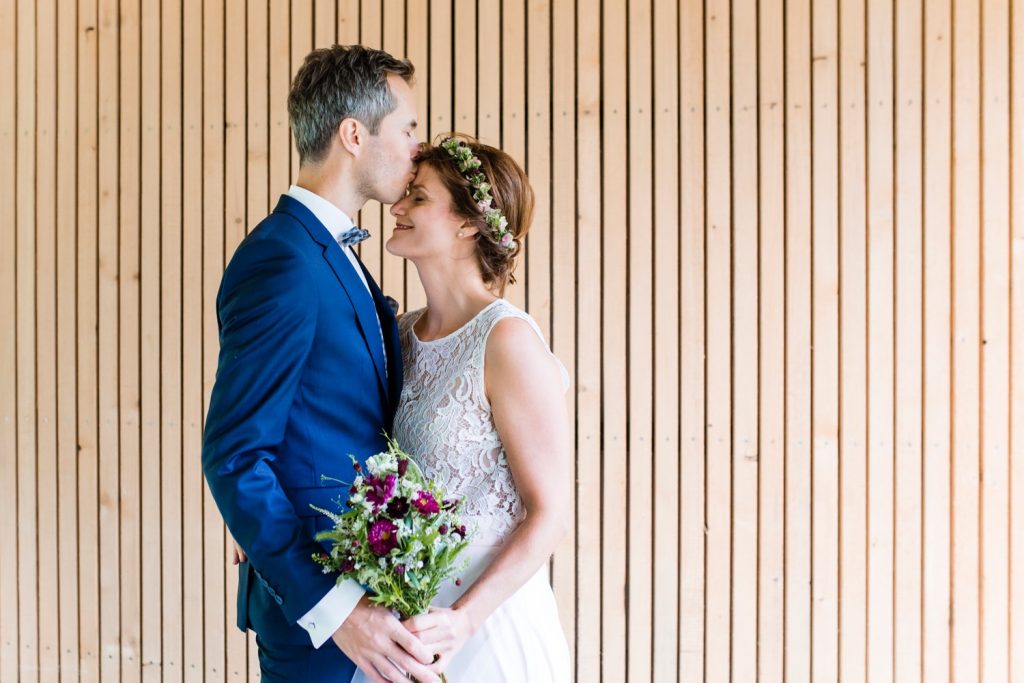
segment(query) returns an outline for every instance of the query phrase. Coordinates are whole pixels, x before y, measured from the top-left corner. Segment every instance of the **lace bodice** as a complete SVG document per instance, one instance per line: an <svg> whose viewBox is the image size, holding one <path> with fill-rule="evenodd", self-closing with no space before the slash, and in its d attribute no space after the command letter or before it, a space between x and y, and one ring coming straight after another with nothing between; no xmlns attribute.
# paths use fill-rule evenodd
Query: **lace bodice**
<svg viewBox="0 0 1024 683"><path fill-rule="evenodd" d="M487 339L495 324L503 318L514 317L526 320L543 340L542 334L532 318L503 299L497 299L460 329L440 339L424 342L416 337L413 328L425 309L409 312L399 322L404 371L404 387L394 423L394 437L414 457L426 475L439 483L450 497L465 498L467 525L476 526L475 543L501 543L522 520L525 514L501 441L495 427L484 387L484 361ZM568 379L563 366L563 382Z"/></svg>

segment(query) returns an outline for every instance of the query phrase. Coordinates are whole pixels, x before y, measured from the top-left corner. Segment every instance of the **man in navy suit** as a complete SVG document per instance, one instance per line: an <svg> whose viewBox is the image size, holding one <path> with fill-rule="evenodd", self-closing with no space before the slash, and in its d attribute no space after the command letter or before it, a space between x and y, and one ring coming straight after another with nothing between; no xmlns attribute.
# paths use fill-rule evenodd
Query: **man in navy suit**
<svg viewBox="0 0 1024 683"><path fill-rule="evenodd" d="M262 676L269 681L334 681L348 683L358 665L373 681L402 680L404 670L422 681L438 681L432 654L385 609L372 605L356 582L337 583L310 559L321 548L313 536L331 523L309 506L334 507L355 476L349 454L361 459L385 449L382 431L389 428L401 391L402 366L395 313L351 247L369 234L353 225L352 218L368 199L394 204L414 177L416 106L410 84L414 66L381 51L355 46L312 51L296 75L288 100L291 126L300 158L299 178L270 214L240 243L223 276L217 302L221 349L204 435L203 466L207 482L230 531L239 547L238 627L256 632Z"/></svg>

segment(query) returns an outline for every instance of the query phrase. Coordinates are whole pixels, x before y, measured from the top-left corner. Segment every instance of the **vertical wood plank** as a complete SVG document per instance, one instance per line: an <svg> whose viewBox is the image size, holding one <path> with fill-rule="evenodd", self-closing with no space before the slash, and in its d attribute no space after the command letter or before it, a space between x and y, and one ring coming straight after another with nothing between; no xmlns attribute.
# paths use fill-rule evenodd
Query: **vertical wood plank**
<svg viewBox="0 0 1024 683"><path fill-rule="evenodd" d="M382 256L382 278L379 282L384 293L399 300L405 291L405 260L387 253L383 246L393 234L396 221L386 206L382 212L382 228L379 234ZM405 57L405 13L404 0L384 0L383 22L384 40L383 46L386 51L400 58Z"/></svg>
<svg viewBox="0 0 1024 683"><path fill-rule="evenodd" d="M980 207L980 30L979 3L955 2L953 6L953 104L952 233L953 269L952 444L952 594L951 673L954 681L976 680L980 675L980 541L980 423L979 405L980 391Z"/></svg>
<svg viewBox="0 0 1024 683"><path fill-rule="evenodd" d="M338 21L337 32L337 42L342 45L351 45L359 42L359 34L360 28L359 17L360 3L352 2L340 2L338 8L337 17ZM304 14L302 7L308 7L307 3L293 1L292 16L292 23L296 25L296 19ZM293 64L292 73L296 72L298 64ZM293 49L295 34L293 31ZM303 56L308 48L302 52Z"/></svg>
<svg viewBox="0 0 1024 683"><path fill-rule="evenodd" d="M1010 387L1010 463L1010 556L1009 561L1010 589L1010 681L1024 677L1024 506L1017 502L1024 499L1024 347L1021 342L1024 338L1024 12L1018 11L1019 4L1011 8L1010 125L1011 270Z"/></svg>
<svg viewBox="0 0 1024 683"><path fill-rule="evenodd" d="M629 263L647 251L646 263L651 263L648 249L626 250L650 242L650 182L645 183L640 193L635 193L637 183L650 176L650 147L637 145L629 137L628 101L635 93L626 92L635 61L627 51L627 8L619 2L601 2L604 29L601 33L601 192L601 255L601 372L604 397L601 406L601 572L601 679L605 681L637 681L650 679L650 588L651 562L647 550L652 542L650 507L641 502L650 499L650 478L638 476L629 477L629 472L650 471L651 384L650 379L650 296L650 270L632 270L634 278L628 281ZM636 100L649 118L638 117L637 129L651 129L639 123L650 119L649 64L641 60L637 67L645 71L636 84L649 90ZM635 25L648 26L641 20L651 12L646 2L633 5ZM615 169L632 168L630 193L623 193L622 176ZM639 214L633 212L645 200Z"/></svg>
<svg viewBox="0 0 1024 683"><path fill-rule="evenodd" d="M705 283L705 236L706 208L704 87L705 81L704 7L698 3L683 3L680 8L679 37L679 86L681 107L680 134L680 177L684 179L680 187L681 226L680 259L681 354L679 375L681 436L679 484L680 546L679 596L680 602L678 647L679 681L705 680L705 638L706 482ZM642 142L649 148L653 143L651 136L644 137L642 125L630 126L631 148ZM641 213L646 198L638 193L631 209L639 219L650 220L650 213ZM643 262L634 260L631 244L631 285L637 266L643 274ZM630 52L642 50L643 42L632 40L637 33L631 28ZM645 96L638 102L631 101L631 114L647 104L646 92L639 90ZM631 448L635 447L634 434L631 428ZM642 381L650 381L648 374L640 374ZM646 257L650 250L638 252L640 257Z"/></svg>
<svg viewBox="0 0 1024 683"><path fill-rule="evenodd" d="M654 60L654 134L659 141L654 150L654 244L659 246L654 252L654 365L660 371L654 377L654 456L653 499L661 502L654 510L652 562L654 566L653 623L653 681L668 680L678 669L675 645L678 641L678 578L679 424L679 265L679 114L678 63L670 57L678 53L678 8L675 2L656 0L654 7L654 53L669 57Z"/></svg>
<svg viewBox="0 0 1024 683"><path fill-rule="evenodd" d="M477 109L478 66L476 58L478 46L477 7L476 0L453 0L453 25L454 81L453 85L454 99L453 126L459 132L476 136L478 132Z"/></svg>
<svg viewBox="0 0 1024 683"><path fill-rule="evenodd" d="M377 283L382 283L382 264L383 244L386 238L383 232L382 207L377 201L370 201L361 209L358 224L371 233L372 238L361 243L358 248L361 259ZM361 6L360 21L361 19L360 43L372 48L383 49L383 0L375 0Z"/></svg>
<svg viewBox="0 0 1024 683"><path fill-rule="evenodd" d="M758 680L781 683L784 677L785 594L783 589L785 576L785 337L785 105L783 41L784 11L780 0L760 4L758 34L759 184L759 240L760 258L759 281L759 388L758 392L760 429L757 446L759 455L757 628L758 646Z"/></svg>
<svg viewBox="0 0 1024 683"><path fill-rule="evenodd" d="M566 251L575 246L576 266L581 272L597 274L601 268L600 246L602 229L601 216L601 140L600 121L601 87L600 2L589 0L576 6L576 187L588 188L585 200L576 198L577 238L575 245L565 245ZM581 465L577 470L577 562L576 587L580 597L601 595L601 574L594 569L601 566L601 483L603 471L600 418L603 392L599 344L576 344L577 409L576 430L578 456ZM601 674L601 634L602 606L599 600L586 599L578 601L577 644L578 677L584 680L597 680ZM601 334L601 288L597 286L575 288L576 338L599 339Z"/></svg>
<svg viewBox="0 0 1024 683"><path fill-rule="evenodd" d="M1010 10L1008 0L986 0L982 3L981 52L981 246L981 445L980 462L981 530L980 537L981 681L1009 681L1009 508L1009 427L1010 391L1008 369L1010 365L1009 345L1010 265L1008 250L1010 211L1009 184L1010 173L1009 146L1009 32Z"/></svg>
<svg viewBox="0 0 1024 683"><path fill-rule="evenodd" d="M17 437L16 326L10 323L16 319L17 298L16 283L16 246L15 229L0 230L0 316L8 323L0 326L0 495L7 503L0 524L0 541L8 548L17 548ZM0 4L0 142L0 219L5 226L16 225L17 129L16 95L17 91L17 7L15 2L8 0ZM18 589L17 560L0 564L0 617L0 678L12 680L18 676Z"/></svg>
<svg viewBox="0 0 1024 683"><path fill-rule="evenodd" d="M525 0L525 38L526 102L525 118L526 152L526 170L535 194L535 208L533 222L519 267L519 272L525 275L524 289L529 309L547 339L551 339L551 215L551 109L550 32L551 10L549 0Z"/></svg>
<svg viewBox="0 0 1024 683"><path fill-rule="evenodd" d="M923 461L922 457L923 347L923 218L921 212L923 197L922 157L923 119L923 80L922 5L917 3L896 3L895 24L895 287L895 436L896 458L894 488L895 493L894 644L894 681L922 681L922 522Z"/></svg>
<svg viewBox="0 0 1024 683"><path fill-rule="evenodd" d="M428 142L429 138L429 104L431 91L429 55L430 40L429 21L429 0L406 0L406 20L407 26L405 55L413 64L416 70L412 86L417 101L417 127L415 133L420 143ZM403 262L405 291L393 294L399 301L402 311L416 310L426 305L425 293L414 266L408 262Z"/></svg>
<svg viewBox="0 0 1024 683"><path fill-rule="evenodd" d="M314 48L326 48L335 44L337 27L336 22L336 0L315 0L314 5L313 23L314 31Z"/></svg>
<svg viewBox="0 0 1024 683"><path fill-rule="evenodd" d="M759 461L758 454L758 405L759 291L758 157L757 4L752 0L736 0L732 7L731 57L732 61L732 99L731 106L732 148L733 282L732 316L734 328L732 358L733 367L732 424L732 559L734 570L732 580L731 670L734 680L757 680L758 498Z"/></svg>
<svg viewBox="0 0 1024 683"><path fill-rule="evenodd" d="M269 213L269 99L268 95L269 79L269 53L268 46L269 24L268 4L248 0L246 16L246 145L247 155L246 178L246 233L250 231ZM330 32L334 31L332 22Z"/></svg>
<svg viewBox="0 0 1024 683"><path fill-rule="evenodd" d="M475 59L477 74L476 93L478 122L476 135L483 142L494 146L503 147L504 143L502 132L502 94L506 73L503 67L503 44L509 37L502 32L501 15L502 3L484 2L477 5L477 27L474 32L478 44ZM462 42L463 36L457 33L458 41Z"/></svg>
<svg viewBox="0 0 1024 683"><path fill-rule="evenodd" d="M16 416L17 451L16 504L18 527L15 547L17 570L17 618L19 679L38 681L39 653L38 629L39 625L37 525L37 458L36 403L37 399L35 302L36 298L35 266L36 242L36 143L37 109L35 93L37 61L36 46L36 4L22 1L17 6L16 119L16 173L14 185L17 196L15 221L7 229L15 229L15 329L17 411Z"/></svg>
<svg viewBox="0 0 1024 683"><path fill-rule="evenodd" d="M245 0L227 0L224 17L225 85L224 94L224 256L226 265L249 228L246 215L246 64L247 36L245 31L225 29L247 25ZM236 629L236 596L238 584L238 568L228 567L226 574L225 592L227 629L226 656L227 678L233 681L248 680L258 672L249 670L248 637ZM225 557L233 551L233 542L229 534L225 533ZM312 40L311 18L305 34L307 42ZM299 13L295 13L296 26L301 25Z"/></svg>
<svg viewBox="0 0 1024 683"><path fill-rule="evenodd" d="M80 678L86 681L98 681L100 676L99 559L97 386L97 332L98 318L97 295L97 203L98 191L97 124L98 14L95 0L80 0L78 10L78 219L77 309L78 387L79 585L79 616L81 665Z"/></svg>
<svg viewBox="0 0 1024 683"><path fill-rule="evenodd" d="M868 474L868 678L873 681L893 680L893 551L894 503L893 499L894 453L893 441L894 389L893 349L894 345L893 294L893 101L893 8L890 0L868 0L868 59L868 184Z"/></svg>
<svg viewBox="0 0 1024 683"><path fill-rule="evenodd" d="M567 400L571 420L575 421L577 396L576 375L575 287L576 275L575 250L576 239L575 96L575 17L570 3L552 3L551 33L552 151L552 224L551 247L553 256L551 264L552 282L552 327L550 339L554 352L567 368L572 383ZM573 531L566 535L555 554L552 566L552 582L559 604L563 610L561 615L575 666L580 646L581 608L577 601L576 573L577 539L582 521L576 505L575 489L573 507L576 512L576 523ZM580 457L580 445L577 441L577 478L580 473L580 463L590 467L595 461L594 455ZM576 665L576 677L580 678L588 669ZM567 607L573 610L568 614L564 611Z"/></svg>
<svg viewBox="0 0 1024 683"><path fill-rule="evenodd" d="M811 233L812 227L811 204L812 179L811 22L810 3L806 0L798 0L786 6L786 307L786 554L785 676L787 681L811 681L811 660L804 653L811 652L811 530L812 471L811 458L812 415L811 409L812 279Z"/></svg>
<svg viewBox="0 0 1024 683"><path fill-rule="evenodd" d="M923 432L925 439L923 473L923 576L922 649L924 653L923 680L950 680L951 594L951 418L951 315L952 275L951 204L948 199L951 186L952 162L951 150L952 44L951 3L944 0L924 4L924 120L923 199L924 323Z"/></svg>
<svg viewBox="0 0 1024 683"><path fill-rule="evenodd" d="M37 5L36 31L37 61L36 87L37 115L35 134L36 158L36 209L35 300L37 405L35 411L35 426L37 433L37 515L43 528L51 527L60 516L57 494L58 473L57 394L59 383L56 352L56 177L57 173L56 140L57 55L56 50L56 1L48 0ZM36 538L38 558L39 672L41 681L56 681L59 677L59 601L57 533L44 531Z"/></svg>
<svg viewBox="0 0 1024 683"><path fill-rule="evenodd" d="M141 653L143 681L158 681L162 679L162 616L161 549L161 452L159 447L161 427L161 333L161 258L161 128L161 40L149 39L141 41L141 118L142 124L141 167L153 170L141 174L140 225L141 379L141 443L147 445L142 450L140 493L141 501L141 543L151 551L141 553L142 620L141 627ZM141 10L141 36L160 36L160 4L155 0L144 0Z"/></svg>
<svg viewBox="0 0 1024 683"><path fill-rule="evenodd" d="M57 172L55 187L57 206L57 323L55 332L57 343L57 374L60 390L57 394L58 504L58 573L60 670L62 682L77 680L79 675L79 592L77 563L68 559L78 557L77 461L78 457L77 422L76 312L77 148L77 48L77 12L65 2L60 2L57 17L57 62ZM0 677L7 678L8 672L0 665ZM8 594L4 581L0 580L0 590ZM8 416L6 409L0 409L3 416ZM0 177L0 184L6 183L6 178Z"/></svg>
<svg viewBox="0 0 1024 683"><path fill-rule="evenodd" d="M181 304L182 364L182 451L181 455L183 600L184 648L183 674L187 680L202 681L205 675L203 617L203 501L205 485L201 465L203 407L202 356L202 329L203 153L203 48L202 5L199 0L185 0L183 5L182 60L183 75L182 166Z"/></svg>
<svg viewBox="0 0 1024 683"><path fill-rule="evenodd" d="M162 106L161 123L161 220L160 233L161 359L161 543L162 566L162 671L164 680L181 681L184 675L183 581L182 474L182 290L182 121L182 9L180 1L162 2L161 32Z"/></svg>
<svg viewBox="0 0 1024 683"><path fill-rule="evenodd" d="M268 204L271 208L276 204L278 196L288 190L291 179L299 171L296 165L294 175L291 170L291 138L287 106L292 70L290 62L292 47L290 39L291 31L288 2L277 2L269 4L269 132L268 151L269 155ZM204 40L209 29L204 23ZM207 90L204 83L204 103ZM213 87L224 88L221 83Z"/></svg>
<svg viewBox="0 0 1024 683"><path fill-rule="evenodd" d="M811 658L812 674L815 679L830 680L838 677L838 638L839 518L838 463L839 394L839 296L838 189L837 2L825 2L814 6L812 14L812 141L812 197L812 265L813 271L812 294L812 438L812 641Z"/></svg>
<svg viewBox="0 0 1024 683"><path fill-rule="evenodd" d="M731 102L730 84L731 80L730 3L724 0L710 0L706 6L705 24L706 40L706 78L705 103L707 150L705 159L707 203L705 232L706 252L706 327L705 349L708 380L706 394L706 473L707 529L705 638L706 642L706 677L711 680L728 680L731 676L730 660L732 559L731 551L732 513L732 366L732 293L731 272L732 266L731 135L729 117Z"/></svg>
<svg viewBox="0 0 1024 683"><path fill-rule="evenodd" d="M142 603L142 561L140 479L141 475L140 388L140 201L142 168L141 163L141 4L137 1L120 3L120 111L119 210L120 217L119 252L119 299L120 321L118 336L120 431L121 456L118 477L120 532L121 623L119 652L122 680L139 681L142 675L141 641Z"/></svg>
<svg viewBox="0 0 1024 683"><path fill-rule="evenodd" d="M216 297L224 267L224 168L224 91L224 5L215 3L204 3L203 10L202 59L203 63L202 140L203 183L202 234L203 238L202 253L202 417L207 414L218 363L219 341L216 305ZM226 539L225 527L215 502L200 473L202 490L203 568L204 679L208 681L227 681L227 638L238 637L233 618L228 620L226 604L235 604L235 591L229 588L225 573L236 574L234 567L226 563L225 545ZM273 149L286 156L283 164L287 174L289 149L286 143L282 152L280 144ZM275 191L285 191L283 186L275 186ZM282 59L287 70L288 60L286 55ZM285 136L288 130L285 114Z"/></svg>
<svg viewBox="0 0 1024 683"><path fill-rule="evenodd" d="M485 97L481 93L481 106L494 106L485 112L485 122L490 115L498 122L502 149L513 157L522 168L526 170L526 105L527 101L526 77L528 46L526 36L525 1L501 3L501 13L493 22L499 37L493 44L501 44L500 52L495 50L500 81L495 80L496 90ZM514 274L518 283L506 290L506 298L517 307L525 309L527 304L528 274L523 264L529 259L529 239L522 243ZM483 84L490 84L490 79L485 79ZM493 103L487 98L493 98Z"/></svg>
<svg viewBox="0 0 1024 683"><path fill-rule="evenodd" d="M840 93L839 163L840 285L840 326L842 342L840 352L841 459L840 464L840 600L839 651L841 680L865 680L867 657L868 557L867 536L868 532L867 439L868 352L867 347L867 174L866 55L865 2L841 2L839 71Z"/></svg>
<svg viewBox="0 0 1024 683"><path fill-rule="evenodd" d="M119 85L118 45L119 39L118 7L114 0L101 0L99 6L99 33L98 112L99 120L98 281L99 325L98 329L99 477L100 629L100 671L102 681L120 680L120 571L119 550L120 530L118 510L119 488L119 430L118 373L118 344L119 310L118 282L120 275L118 259L119 222L118 191L119 133L118 129Z"/></svg>
<svg viewBox="0 0 1024 683"><path fill-rule="evenodd" d="M440 134L451 131L455 128L452 116L453 90L452 75L453 68L452 29L452 4L442 2L431 2L429 8L430 13L429 98L428 141L433 143Z"/></svg>
<svg viewBox="0 0 1024 683"><path fill-rule="evenodd" d="M289 86L294 75L302 65L306 56L311 50L313 46L313 6L310 2L303 0L292 0L290 11L290 53ZM358 13L359 3L346 2L341 4L339 15L339 22L346 21L345 30L351 30L350 13L354 11L356 15L355 22L355 39L351 41L342 41L339 34L339 41L345 44L358 41ZM289 176L289 181L297 177L299 169L299 160L293 137L289 131L289 141L291 153L291 172ZM281 188L273 190L284 192L288 188ZM339 26L340 33L343 27Z"/></svg>

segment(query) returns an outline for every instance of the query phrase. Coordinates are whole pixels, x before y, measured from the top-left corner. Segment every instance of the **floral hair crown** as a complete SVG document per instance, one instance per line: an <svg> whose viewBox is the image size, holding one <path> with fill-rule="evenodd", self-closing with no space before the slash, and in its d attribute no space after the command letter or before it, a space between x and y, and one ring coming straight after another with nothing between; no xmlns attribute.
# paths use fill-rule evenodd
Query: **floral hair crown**
<svg viewBox="0 0 1024 683"><path fill-rule="evenodd" d="M473 191L473 198L484 217L485 222L500 245L507 249L515 248L514 236L507 228L508 222L501 210L497 208L490 193L491 188L484 173L480 171L481 161L472 151L468 144L458 139L449 137L442 141L440 145L456 163L460 173L469 181Z"/></svg>

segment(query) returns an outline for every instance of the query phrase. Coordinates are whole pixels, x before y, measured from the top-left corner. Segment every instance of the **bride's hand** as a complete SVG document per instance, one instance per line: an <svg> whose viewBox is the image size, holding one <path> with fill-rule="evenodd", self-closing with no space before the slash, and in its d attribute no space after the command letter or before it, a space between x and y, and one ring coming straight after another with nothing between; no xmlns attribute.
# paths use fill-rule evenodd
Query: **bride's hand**
<svg viewBox="0 0 1024 683"><path fill-rule="evenodd" d="M435 661L440 663L443 671L444 663L450 661L461 649L465 643L476 631L476 627L465 609L431 607L428 613L411 618L403 623L410 632L417 636L427 649L435 655Z"/></svg>

